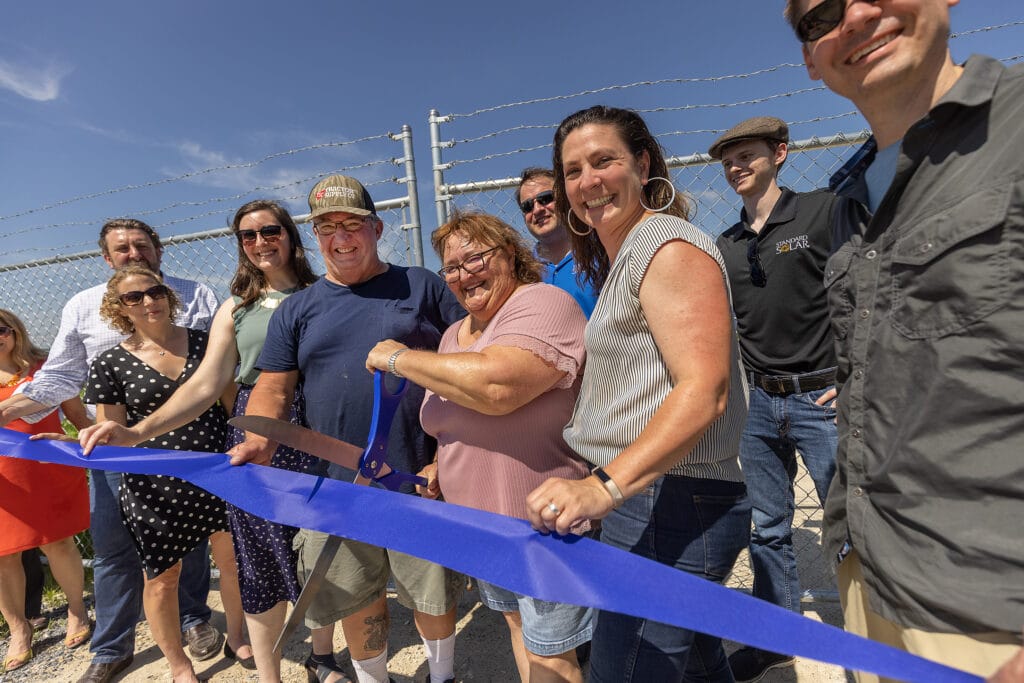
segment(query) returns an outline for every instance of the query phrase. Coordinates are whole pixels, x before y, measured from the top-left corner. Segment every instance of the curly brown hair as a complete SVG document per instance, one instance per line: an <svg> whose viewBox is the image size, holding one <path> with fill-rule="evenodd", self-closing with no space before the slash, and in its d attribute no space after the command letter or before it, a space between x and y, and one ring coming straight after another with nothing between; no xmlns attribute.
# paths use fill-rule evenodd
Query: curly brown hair
<svg viewBox="0 0 1024 683"><path fill-rule="evenodd" d="M132 264L117 270L108 282L100 307L100 314L103 319L107 320L112 328L124 334L129 335L135 331L134 325L124 312L124 307L119 300L118 285L126 278L132 276L139 276L149 278L157 284L164 284L160 275L143 266ZM168 300L170 317L173 322L182 308L181 300L173 289L168 287Z"/></svg>
<svg viewBox="0 0 1024 683"><path fill-rule="evenodd" d="M44 351L32 344L25 327L21 320L11 311L4 309L0 309L0 324L9 326L13 329L14 342L11 352L11 361L19 367L19 372L22 376L45 360L46 356Z"/></svg>
<svg viewBox="0 0 1024 683"><path fill-rule="evenodd" d="M439 258L443 260L445 245L449 237L456 233L467 239L492 247L511 247L513 251L515 277L521 284L533 284L541 281L541 265L527 245L521 234L502 220L492 215L480 212L455 211L450 220L435 230L431 235L431 243Z"/></svg>

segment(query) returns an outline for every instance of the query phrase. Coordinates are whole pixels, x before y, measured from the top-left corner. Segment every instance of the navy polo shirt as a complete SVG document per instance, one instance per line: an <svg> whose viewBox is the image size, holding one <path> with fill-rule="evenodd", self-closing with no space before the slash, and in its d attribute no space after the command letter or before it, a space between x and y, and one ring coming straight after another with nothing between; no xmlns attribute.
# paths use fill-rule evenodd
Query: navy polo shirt
<svg viewBox="0 0 1024 683"><path fill-rule="evenodd" d="M831 252L831 225L836 196L826 189L798 194L782 187L782 193L760 233L756 234L750 227L745 210L741 212L740 220L717 239L729 275L743 361L747 370L769 375L792 375L827 369L836 365L824 280L825 264ZM768 279L764 287L755 286L751 279L751 268L747 258L750 240L757 240L757 252Z"/></svg>

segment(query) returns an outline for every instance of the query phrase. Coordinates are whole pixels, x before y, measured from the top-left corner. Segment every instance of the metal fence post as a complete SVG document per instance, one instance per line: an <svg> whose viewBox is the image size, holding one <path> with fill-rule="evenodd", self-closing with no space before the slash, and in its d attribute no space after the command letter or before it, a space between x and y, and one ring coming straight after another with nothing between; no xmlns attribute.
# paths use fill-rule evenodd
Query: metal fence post
<svg viewBox="0 0 1024 683"><path fill-rule="evenodd" d="M422 227L418 197L418 189L411 127L407 124L402 125L402 134L391 136L395 139L401 139L403 143L405 176L398 181L406 183L409 211L409 221L402 227L407 236L407 243L411 248L413 265L424 266L421 225Z"/></svg>
<svg viewBox="0 0 1024 683"><path fill-rule="evenodd" d="M440 124L449 121L450 117L446 116L442 117L436 109L431 109L429 117L429 122L431 143L432 165L434 185L435 203L438 227L448 221L450 198L445 187L443 171L449 167L443 163L441 151L442 147L452 145L440 143Z"/></svg>

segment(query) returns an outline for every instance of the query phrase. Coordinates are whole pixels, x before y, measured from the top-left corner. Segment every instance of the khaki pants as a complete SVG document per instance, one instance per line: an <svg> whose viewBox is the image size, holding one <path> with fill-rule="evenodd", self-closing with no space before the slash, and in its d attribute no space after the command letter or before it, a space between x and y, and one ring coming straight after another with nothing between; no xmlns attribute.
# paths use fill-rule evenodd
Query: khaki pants
<svg viewBox="0 0 1024 683"><path fill-rule="evenodd" d="M1021 645L1020 633L993 632L969 634L939 633L903 627L880 616L870 608L860 562L856 551L852 551L839 566L838 576L839 590L846 630L851 632L931 660L984 677L991 675L1017 652ZM858 683L899 683L894 679L882 678L874 674L855 672Z"/></svg>

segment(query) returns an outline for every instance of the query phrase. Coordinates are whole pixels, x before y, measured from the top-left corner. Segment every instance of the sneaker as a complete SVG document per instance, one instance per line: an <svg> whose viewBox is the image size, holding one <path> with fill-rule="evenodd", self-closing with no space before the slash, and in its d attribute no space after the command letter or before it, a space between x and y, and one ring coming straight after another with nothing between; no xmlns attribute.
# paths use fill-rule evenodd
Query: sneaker
<svg viewBox="0 0 1024 683"><path fill-rule="evenodd" d="M730 668L737 683L753 683L761 680L770 669L792 666L794 662L794 657L750 647L743 647L729 656L728 661Z"/></svg>

